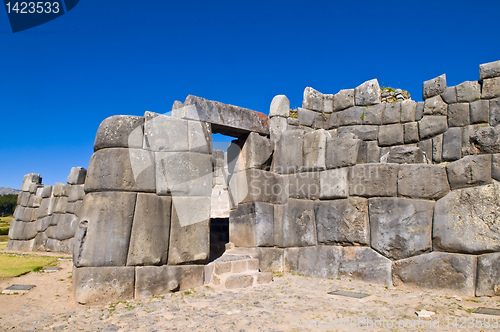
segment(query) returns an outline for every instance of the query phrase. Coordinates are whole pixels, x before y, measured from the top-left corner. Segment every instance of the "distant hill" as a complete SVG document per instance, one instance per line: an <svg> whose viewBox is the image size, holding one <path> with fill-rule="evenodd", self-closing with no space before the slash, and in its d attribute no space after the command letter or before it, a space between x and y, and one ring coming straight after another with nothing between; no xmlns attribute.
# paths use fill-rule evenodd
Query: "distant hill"
<svg viewBox="0 0 500 332"><path fill-rule="evenodd" d="M10 188L0 187L0 195L11 194L19 194L20 192L20 190L18 190Z"/></svg>

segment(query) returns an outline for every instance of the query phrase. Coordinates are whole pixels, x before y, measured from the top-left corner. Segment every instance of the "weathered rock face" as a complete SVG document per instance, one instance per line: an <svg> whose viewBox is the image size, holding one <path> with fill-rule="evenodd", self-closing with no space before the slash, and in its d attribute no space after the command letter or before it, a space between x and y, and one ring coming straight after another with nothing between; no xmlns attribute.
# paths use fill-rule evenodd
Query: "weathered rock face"
<svg viewBox="0 0 500 332"><path fill-rule="evenodd" d="M384 284L390 286L392 285L391 274L392 266L392 262L372 249L367 247L343 247L340 261L339 272L340 276L346 276L358 280L362 280L366 282L372 282Z"/></svg>
<svg viewBox="0 0 500 332"><path fill-rule="evenodd" d="M446 83L446 75L444 74L432 79L424 82L423 85L423 98L424 100L440 94L443 93L447 86Z"/></svg>
<svg viewBox="0 0 500 332"><path fill-rule="evenodd" d="M434 249L442 251L477 254L496 251L500 251L500 237L499 208L500 200L499 196L500 186L497 182L489 185L472 188L468 188L455 190L436 202L434 215L433 236L433 241Z"/></svg>
<svg viewBox="0 0 500 332"><path fill-rule="evenodd" d="M108 118L101 122L96 135L94 146L94 152L104 148L142 148L143 144L143 135L144 117L121 115L116 115Z"/></svg>
<svg viewBox="0 0 500 332"><path fill-rule="evenodd" d="M314 207L312 201L293 199L289 199L288 204L275 206L275 244L279 247L294 247L311 246L317 244L317 240L314 213Z"/></svg>
<svg viewBox="0 0 500 332"><path fill-rule="evenodd" d="M377 80L373 79L362 84L356 88L354 92L355 102L356 106L362 106L379 104L381 101L381 91Z"/></svg>
<svg viewBox="0 0 500 332"><path fill-rule="evenodd" d="M333 246L314 246L316 247L293 248L285 249L284 259L285 269L286 271L324 278L337 278L338 274L340 261L341 247Z"/></svg>
<svg viewBox="0 0 500 332"><path fill-rule="evenodd" d="M477 275L476 296L496 296L500 295L500 253L493 253L491 254L486 254L478 256L477 261Z"/></svg>
<svg viewBox="0 0 500 332"><path fill-rule="evenodd" d="M274 245L274 210L273 205L259 202L251 202L253 203L240 204L236 210L231 211L229 230L230 241L239 247L249 247L272 246Z"/></svg>
<svg viewBox="0 0 500 332"><path fill-rule="evenodd" d="M398 176L398 195L401 196L410 198L433 199L438 199L446 195L450 191L445 166L439 165L414 165L400 165Z"/></svg>

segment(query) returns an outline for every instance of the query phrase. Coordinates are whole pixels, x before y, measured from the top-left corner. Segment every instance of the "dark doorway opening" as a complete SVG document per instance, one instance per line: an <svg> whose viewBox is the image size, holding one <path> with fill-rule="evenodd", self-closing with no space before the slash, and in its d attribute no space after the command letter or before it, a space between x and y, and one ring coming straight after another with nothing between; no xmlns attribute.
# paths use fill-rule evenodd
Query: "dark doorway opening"
<svg viewBox="0 0 500 332"><path fill-rule="evenodd" d="M229 241L229 218L212 218L210 224L210 254L209 261L211 262L218 258L223 254L225 250L225 246Z"/></svg>

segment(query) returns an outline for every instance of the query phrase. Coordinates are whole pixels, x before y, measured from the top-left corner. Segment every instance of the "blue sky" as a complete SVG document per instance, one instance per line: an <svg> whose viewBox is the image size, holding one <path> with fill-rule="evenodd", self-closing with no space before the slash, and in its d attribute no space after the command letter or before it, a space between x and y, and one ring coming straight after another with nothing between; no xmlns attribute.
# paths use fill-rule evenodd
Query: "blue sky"
<svg viewBox="0 0 500 332"><path fill-rule="evenodd" d="M162 0L132 1L128 0L112 1L82 0L73 10L55 20L29 30L12 34L5 10L0 10L0 105L2 133L0 137L0 187L20 188L24 173L39 172L47 185L65 181L72 166L87 166L92 153L95 134L100 122L108 116L120 114L141 115L147 110L162 113L169 111L174 100L182 100L191 94L268 113L271 100L277 94L287 94L293 108L301 106L303 90L307 85L326 93L335 93L344 88L353 88L367 80L377 78L380 84L409 90L414 100L421 100L422 82L446 72L449 86L478 78L478 64L500 59L498 16L500 1L258 1L170 1Z"/></svg>

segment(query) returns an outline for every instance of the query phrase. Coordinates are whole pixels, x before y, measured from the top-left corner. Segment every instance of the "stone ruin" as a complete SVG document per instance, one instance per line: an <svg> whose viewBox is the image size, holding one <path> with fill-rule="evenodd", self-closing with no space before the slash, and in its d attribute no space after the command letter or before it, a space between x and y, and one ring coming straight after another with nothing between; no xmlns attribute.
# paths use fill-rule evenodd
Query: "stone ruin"
<svg viewBox="0 0 500 332"><path fill-rule="evenodd" d="M500 61L480 65L480 81L468 81L448 88L445 74L423 83L423 103L408 99L382 103L382 93L377 80L368 81L353 89L327 95L306 87L302 108L291 114L288 98L276 95L271 104L269 118L262 113L189 95L184 103L175 101L171 116L147 112L143 117L117 115L104 120L99 127L84 186L85 194L78 219L73 252L75 301L87 304L153 296L206 284L234 289L272 280L271 271L291 272L323 278L345 277L389 285L441 290L467 296L500 296L500 128ZM34 220L35 199L21 198L15 220L26 226ZM212 132L236 137L225 155L212 149ZM37 232L13 231L8 248L25 248L15 240L36 241ZM218 251L223 241L225 228L230 241L221 257L213 257L211 245L218 231ZM38 193L36 177L29 188L23 187L24 197ZM227 223L227 208L231 209Z"/></svg>

